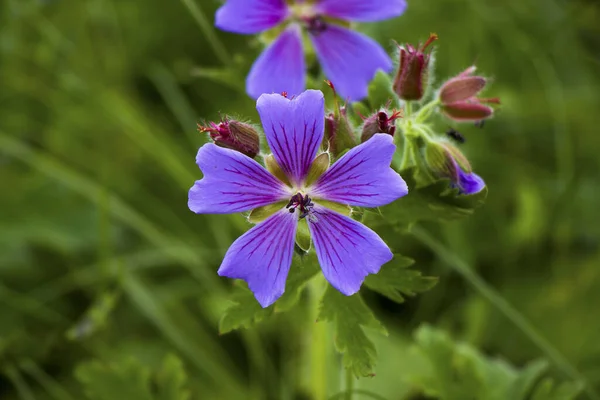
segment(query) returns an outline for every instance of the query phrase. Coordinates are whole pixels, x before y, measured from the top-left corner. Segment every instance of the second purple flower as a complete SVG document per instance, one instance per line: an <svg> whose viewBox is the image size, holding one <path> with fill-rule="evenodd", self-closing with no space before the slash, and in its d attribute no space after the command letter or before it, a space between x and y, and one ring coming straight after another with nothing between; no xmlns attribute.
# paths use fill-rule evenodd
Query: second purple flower
<svg viewBox="0 0 600 400"><path fill-rule="evenodd" d="M262 32L281 25L282 29L276 40L268 46L255 62L247 78L246 89L250 97L257 98L264 93L279 93L286 92L294 96L303 91L306 85L303 40L303 33L307 34L315 50L326 77L335 85L342 97L355 101L366 97L369 83L379 68L389 73L393 66L392 61L379 44L366 36L348 29L348 21L373 22L392 18L401 15L407 6L405 0L228 0L216 13L216 26L223 30L244 34L253 34Z"/></svg>

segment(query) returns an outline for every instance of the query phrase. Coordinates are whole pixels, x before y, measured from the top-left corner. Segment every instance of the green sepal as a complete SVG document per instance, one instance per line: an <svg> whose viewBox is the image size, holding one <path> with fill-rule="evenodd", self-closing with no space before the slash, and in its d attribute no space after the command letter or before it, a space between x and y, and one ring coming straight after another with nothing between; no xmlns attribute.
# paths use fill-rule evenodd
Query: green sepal
<svg viewBox="0 0 600 400"><path fill-rule="evenodd" d="M306 218L301 218L298 222L297 230L295 239L296 243L301 250L306 253L310 250L311 246L311 238L309 229L308 224Z"/></svg>
<svg viewBox="0 0 600 400"><path fill-rule="evenodd" d="M318 155L312 163L309 171L307 175L305 185L309 186L313 183L329 168L330 162L330 157L329 153L325 152Z"/></svg>
<svg viewBox="0 0 600 400"><path fill-rule="evenodd" d="M458 189L451 188L449 179L441 179L420 187L416 169L412 167L399 172L407 183L409 190L407 195L386 206L379 208L379 212L367 211L364 215L363 222L370 226L391 226L396 230L403 230L418 221L426 220L433 221L448 221L460 219L471 215L475 209L483 205L487 196L487 187L478 193L471 195L460 194Z"/></svg>
<svg viewBox="0 0 600 400"><path fill-rule="evenodd" d="M253 209L249 214L247 218L250 223L256 224L262 222L275 213L285 208L287 202L283 201L284 202L280 202L271 204Z"/></svg>
<svg viewBox="0 0 600 400"><path fill-rule="evenodd" d="M351 296L345 296L329 285L321 301L318 321L329 321L334 323L335 329L335 345L337 350L343 354L343 365L357 377L374 375L374 368L378 354L373 343L364 332L363 328L372 328L387 336L387 332L383 325L377 320L370 309L364 302L358 293Z"/></svg>
<svg viewBox="0 0 600 400"><path fill-rule="evenodd" d="M273 154L270 154L266 156L265 155L264 160L265 166L268 171L282 182L288 186L292 186L287 176L283 171L277 162Z"/></svg>
<svg viewBox="0 0 600 400"><path fill-rule="evenodd" d="M424 292L432 288L439 280L435 277L423 277L420 271L409 269L410 266L414 264L414 260L400 255L394 255L393 260L382 266L381 270L376 274L369 275L365 280L365 284L368 288L385 296L391 300L400 303L404 302L404 296L413 296L419 293Z"/></svg>
<svg viewBox="0 0 600 400"><path fill-rule="evenodd" d="M369 85L368 92L368 100L372 109L383 107L393 100L397 99L397 97L393 90L392 80L389 75L379 69Z"/></svg>
<svg viewBox="0 0 600 400"><path fill-rule="evenodd" d="M324 200L317 200L318 204L329 209L346 216L350 216L352 213L352 209L350 206L330 201Z"/></svg>

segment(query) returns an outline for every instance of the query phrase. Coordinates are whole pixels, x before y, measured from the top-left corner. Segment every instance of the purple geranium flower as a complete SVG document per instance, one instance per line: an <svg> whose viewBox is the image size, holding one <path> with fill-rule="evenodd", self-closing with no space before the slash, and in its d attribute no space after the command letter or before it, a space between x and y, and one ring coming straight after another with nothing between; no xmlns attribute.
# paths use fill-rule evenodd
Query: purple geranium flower
<svg viewBox="0 0 600 400"><path fill-rule="evenodd" d="M407 6L405 0L229 0L216 12L216 26L223 30L244 34L255 34L284 24L278 38L268 46L255 62L247 78L247 93L255 99L264 93L280 93L285 92L295 96L305 89L305 69L302 32L307 32L325 74L342 96L351 100L359 100L366 97L368 84L378 69L390 72L393 66L392 61L379 44L367 37L346 28L347 21L369 22L383 20L401 15Z"/></svg>
<svg viewBox="0 0 600 400"><path fill-rule="evenodd" d="M297 227L301 218L306 220L323 273L328 282L345 295L357 293L366 275L377 273L382 265L393 258L389 248L375 232L358 222L327 207L331 202L362 207L378 207L389 203L408 193L406 182L389 166L396 147L388 134L377 134L364 143L350 150L313 182L306 180L324 137L324 99L321 91L309 90L291 100L279 94L264 94L257 100L257 107L268 143L281 172L279 179L254 160L239 152L207 143L199 149L196 160L204 175L189 191L189 208L196 213L231 213L248 211L275 203L274 213L237 239L228 250L218 271L219 275L245 280L260 304L266 308L284 293L286 278L291 265Z"/></svg>

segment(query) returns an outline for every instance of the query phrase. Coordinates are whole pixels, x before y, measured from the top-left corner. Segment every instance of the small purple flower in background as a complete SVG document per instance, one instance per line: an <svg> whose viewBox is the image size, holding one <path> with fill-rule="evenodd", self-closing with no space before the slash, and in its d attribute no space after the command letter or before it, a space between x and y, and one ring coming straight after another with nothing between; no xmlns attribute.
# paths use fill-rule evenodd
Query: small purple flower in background
<svg viewBox="0 0 600 400"><path fill-rule="evenodd" d="M237 151L207 143L199 149L196 160L204 175L189 191L189 208L196 213L230 213L243 212L274 204L274 213L237 239L228 250L218 271L221 276L245 280L261 306L268 307L284 293L286 279L291 265L297 228L300 220L306 220L323 274L330 284L346 296L356 293L367 275L377 273L382 265L393 258L389 248L375 232L358 222L327 207L328 202L364 207L376 207L385 205L407 194L408 190L405 182L390 166L395 147L391 135L378 133L364 143L351 149L318 178L309 173L324 137L324 97L320 91L308 90L292 100L278 94L264 94L257 100L257 107L269 146L280 171L278 178L257 162Z"/></svg>
<svg viewBox="0 0 600 400"><path fill-rule="evenodd" d="M472 172L472 168L468 160L460 150L452 144L444 140L438 141L430 141L427 145L425 152L425 156L428 166L436 175L450 179L450 186L454 188L458 188L461 194L469 195L479 193L486 185L483 179L478 175Z"/></svg>
<svg viewBox="0 0 600 400"><path fill-rule="evenodd" d="M297 95L305 89L305 69L303 42L303 31L308 34L326 76L336 87L342 96L353 101L366 97L368 84L379 68L389 73L393 66L392 61L380 45L368 37L344 27L348 21L370 22L388 19L401 15L407 6L405 0L228 0L216 13L216 26L222 30L244 34L252 34L259 33L283 24L281 32L276 40L268 46L255 62L247 78L246 88L249 95L255 99L264 93L276 93L287 92L291 95Z"/></svg>

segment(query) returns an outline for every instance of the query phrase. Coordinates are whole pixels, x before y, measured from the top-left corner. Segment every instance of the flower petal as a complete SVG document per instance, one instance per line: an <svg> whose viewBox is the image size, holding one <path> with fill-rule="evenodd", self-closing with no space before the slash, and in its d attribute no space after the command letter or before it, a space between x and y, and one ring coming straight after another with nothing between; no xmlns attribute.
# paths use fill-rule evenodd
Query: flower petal
<svg viewBox="0 0 600 400"><path fill-rule="evenodd" d="M448 117L456 121L479 121L487 118L492 115L494 110L490 107L480 103L479 103L476 98L474 102L464 101L443 105L442 110Z"/></svg>
<svg viewBox="0 0 600 400"><path fill-rule="evenodd" d="M393 18L403 14L406 8L406 0L322 0L315 6L317 11L332 17L348 20L362 22L367 22L378 21Z"/></svg>
<svg viewBox="0 0 600 400"><path fill-rule="evenodd" d="M481 191L486 185L484 181L481 177L474 173L467 173L459 169L459 178L456 184L462 193L468 195L475 194Z"/></svg>
<svg viewBox="0 0 600 400"><path fill-rule="evenodd" d="M266 138L275 158L282 170L294 185L301 185L306 177L322 140L324 132L324 101L323 92L316 90L308 90L293 99L289 99L278 94L264 94L257 100L257 109L261 119Z"/></svg>
<svg viewBox="0 0 600 400"><path fill-rule="evenodd" d="M279 93L286 92L291 96L301 93L305 86L305 66L301 35L300 27L293 24L280 34L276 40L267 47L254 63L247 77L246 84L246 88L248 95L255 99L264 93Z"/></svg>
<svg viewBox="0 0 600 400"><path fill-rule="evenodd" d="M196 159L198 165L204 174L203 179L196 181L189 192L188 208L196 213L209 213L218 214L248 211L261 206L288 199L290 196L285 185L254 160L237 151L220 147L214 144L210 143L204 145L199 149Z"/></svg>
<svg viewBox="0 0 600 400"><path fill-rule="evenodd" d="M334 85L341 96L352 101L357 101L367 96L369 83L375 75L378 68L388 73L392 68L393 64L388 55L378 43L364 35L339 26L328 24L322 31L310 33L310 36L320 62L325 74Z"/></svg>
<svg viewBox="0 0 600 400"><path fill-rule="evenodd" d="M375 232L357 221L316 204L314 208L316 218L307 218L316 253L324 275L330 284L345 295L352 295L358 291L367 274L374 274L378 272L381 266L391 260L393 256L389 248Z"/></svg>
<svg viewBox="0 0 600 400"><path fill-rule="evenodd" d="M284 293L286 279L291 265L298 219L295 213L291 214L283 209L251 229L235 241L228 250L218 271L219 275L246 281L249 287L262 307L267 307L273 303Z"/></svg>
<svg viewBox="0 0 600 400"><path fill-rule="evenodd" d="M227 0L226 3L217 10L215 18L215 25L222 30L236 33L247 34L257 33L272 28L284 20L288 14L288 8L285 0Z"/></svg>
<svg viewBox="0 0 600 400"><path fill-rule="evenodd" d="M392 136L385 134L375 134L372 138L350 150L322 175L310 191L311 196L316 199L323 199L348 205L368 207L378 207L389 203L407 194L408 188L406 183L399 174L389 166L396 148Z"/></svg>
<svg viewBox="0 0 600 400"><path fill-rule="evenodd" d="M457 102L467 100L473 97L485 87L487 82L485 78L477 76L460 77L460 76L450 80L444 84L440 90L439 97L443 105Z"/></svg>

